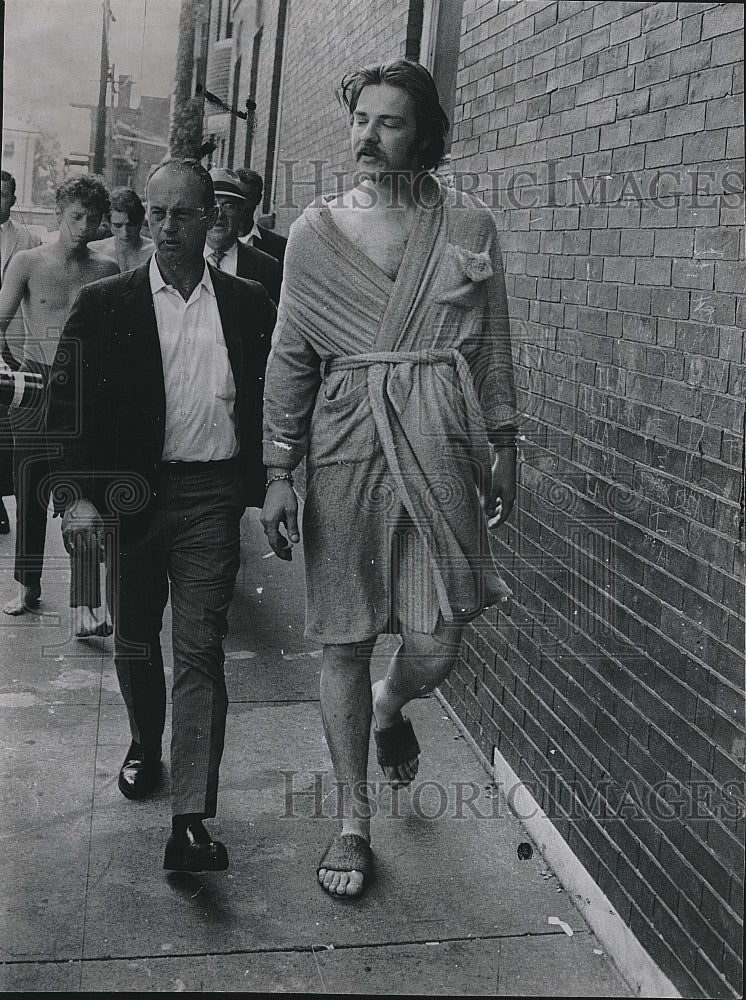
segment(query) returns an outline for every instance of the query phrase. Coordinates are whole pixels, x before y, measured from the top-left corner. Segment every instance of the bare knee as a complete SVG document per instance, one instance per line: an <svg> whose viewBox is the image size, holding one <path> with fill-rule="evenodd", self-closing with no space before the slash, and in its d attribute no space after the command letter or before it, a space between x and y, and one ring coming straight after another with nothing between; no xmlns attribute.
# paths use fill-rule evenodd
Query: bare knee
<svg viewBox="0 0 746 1000"><path fill-rule="evenodd" d="M341 671L349 673L354 673L360 671L368 672L374 641L366 643L334 644L325 644L323 648L322 673L335 674Z"/></svg>
<svg viewBox="0 0 746 1000"><path fill-rule="evenodd" d="M399 652L401 658L417 658L424 664L429 664L434 672L442 670L449 671L456 662L460 649L461 629L452 629L448 631L442 629L433 634L417 633L407 633L402 635L402 645Z"/></svg>

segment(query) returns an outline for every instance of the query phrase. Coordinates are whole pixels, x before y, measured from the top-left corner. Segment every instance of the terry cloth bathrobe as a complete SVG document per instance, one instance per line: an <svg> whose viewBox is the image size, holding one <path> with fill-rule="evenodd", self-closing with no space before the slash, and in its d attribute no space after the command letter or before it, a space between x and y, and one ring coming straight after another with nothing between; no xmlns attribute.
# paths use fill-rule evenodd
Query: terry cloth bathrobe
<svg viewBox="0 0 746 1000"><path fill-rule="evenodd" d="M494 218L488 208L475 197L449 189L428 176L399 273L394 281L344 236L322 199L309 207L291 227L277 323L266 374L264 420L264 465L292 471L306 455L307 475L303 528L307 593L306 631L309 637L328 644L358 642L387 631L433 632L440 617L445 623L465 623L511 592L494 569L480 497L491 482L490 443L516 416L506 292Z"/></svg>

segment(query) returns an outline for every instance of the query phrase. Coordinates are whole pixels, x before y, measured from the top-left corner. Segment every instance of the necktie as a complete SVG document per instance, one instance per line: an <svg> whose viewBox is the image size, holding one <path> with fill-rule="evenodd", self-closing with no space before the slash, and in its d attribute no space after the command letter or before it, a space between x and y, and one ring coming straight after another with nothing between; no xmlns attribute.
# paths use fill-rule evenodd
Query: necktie
<svg viewBox="0 0 746 1000"><path fill-rule="evenodd" d="M211 255L216 269L220 270L220 262L225 255L225 252L215 250Z"/></svg>

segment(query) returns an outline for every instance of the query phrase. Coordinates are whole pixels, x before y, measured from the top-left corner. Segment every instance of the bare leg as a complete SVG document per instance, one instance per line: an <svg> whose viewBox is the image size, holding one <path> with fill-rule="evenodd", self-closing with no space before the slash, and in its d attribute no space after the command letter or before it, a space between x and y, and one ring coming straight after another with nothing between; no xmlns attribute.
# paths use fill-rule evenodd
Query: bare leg
<svg viewBox="0 0 746 1000"><path fill-rule="evenodd" d="M113 628L110 616L106 604L95 608L87 606L73 607L73 625L74 635L78 638L82 638L94 636L108 636L112 634Z"/></svg>
<svg viewBox="0 0 746 1000"><path fill-rule="evenodd" d="M324 728L338 786L339 806L342 816L342 834L356 834L370 841L370 808L366 786L371 717L371 693L369 667L373 644L325 645L321 677L321 705ZM318 873L319 880L330 893L349 896L358 895L362 889L363 877L360 872L334 872L321 868Z"/></svg>
<svg viewBox="0 0 746 1000"><path fill-rule="evenodd" d="M17 595L6 604L3 609L5 614L16 616L23 614L28 611L33 611L38 604L41 592L40 586L26 586L19 583L17 586Z"/></svg>
<svg viewBox="0 0 746 1000"><path fill-rule="evenodd" d="M402 643L392 659L386 676L374 685L372 690L374 719L378 728L387 729L401 720L401 709L412 699L428 694L449 674L457 659L463 629L439 625L434 635L419 633L402 633ZM396 767L386 769L387 776L395 786L408 784L415 778L420 760L415 758Z"/></svg>
<svg viewBox="0 0 746 1000"><path fill-rule="evenodd" d="M99 546L87 546L77 539L71 552L70 603L72 609L73 631L76 638L111 635L113 630L111 621L105 602L101 602L101 570L102 554Z"/></svg>

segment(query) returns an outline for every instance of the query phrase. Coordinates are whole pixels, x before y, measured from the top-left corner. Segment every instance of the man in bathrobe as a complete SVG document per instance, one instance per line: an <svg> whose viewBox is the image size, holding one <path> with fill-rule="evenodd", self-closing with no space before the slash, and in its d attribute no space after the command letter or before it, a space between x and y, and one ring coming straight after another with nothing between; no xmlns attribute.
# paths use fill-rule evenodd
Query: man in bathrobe
<svg viewBox="0 0 746 1000"><path fill-rule="evenodd" d="M416 63L401 60L349 74L338 93L350 115L352 148L358 172L350 192L312 204L291 228L277 325L266 377L264 449L269 484L261 522L277 556L288 560L299 536L292 470L306 456L307 486L304 516L308 636L323 644L321 703L325 732L338 784L342 827L316 868L320 884L333 895L358 896L371 879L370 808L366 793L368 741L373 720L378 761L388 781L400 788L416 775L420 748L402 707L437 687L456 663L463 625L509 594L493 565L486 528L500 525L509 515L516 493L515 405L506 294L494 218L480 199L444 187L431 171L442 159L448 123L429 72ZM370 687L369 662L377 635L398 632L403 640L383 680Z"/></svg>

